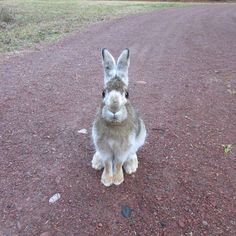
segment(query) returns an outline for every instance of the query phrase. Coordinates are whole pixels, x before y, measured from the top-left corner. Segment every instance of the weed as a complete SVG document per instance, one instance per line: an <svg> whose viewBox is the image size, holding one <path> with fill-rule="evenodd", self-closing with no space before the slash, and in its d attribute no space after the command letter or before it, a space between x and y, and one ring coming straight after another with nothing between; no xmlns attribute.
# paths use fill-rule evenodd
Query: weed
<svg viewBox="0 0 236 236"><path fill-rule="evenodd" d="M8 24L14 21L14 16L12 12L8 9L4 7L3 6L0 10L0 23L4 23Z"/></svg>
<svg viewBox="0 0 236 236"><path fill-rule="evenodd" d="M232 149L232 144L223 144L222 147L223 145L224 154L228 154Z"/></svg>

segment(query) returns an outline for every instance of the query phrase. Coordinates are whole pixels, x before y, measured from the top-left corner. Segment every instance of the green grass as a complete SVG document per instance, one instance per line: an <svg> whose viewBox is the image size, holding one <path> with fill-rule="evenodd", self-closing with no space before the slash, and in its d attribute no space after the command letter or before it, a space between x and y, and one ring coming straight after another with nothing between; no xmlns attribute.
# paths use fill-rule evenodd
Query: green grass
<svg viewBox="0 0 236 236"><path fill-rule="evenodd" d="M232 144L224 144L222 145L224 150L224 154L226 154L230 153L230 152L232 149Z"/></svg>
<svg viewBox="0 0 236 236"><path fill-rule="evenodd" d="M53 42L70 33L78 29L84 29L89 24L96 22L118 17L128 14L130 14L162 8L174 7L182 5L181 3L164 3L142 2L125 2L109 1L105 2L93 1L69 0L0 0L0 53L13 51L28 47L32 47L42 42Z"/></svg>

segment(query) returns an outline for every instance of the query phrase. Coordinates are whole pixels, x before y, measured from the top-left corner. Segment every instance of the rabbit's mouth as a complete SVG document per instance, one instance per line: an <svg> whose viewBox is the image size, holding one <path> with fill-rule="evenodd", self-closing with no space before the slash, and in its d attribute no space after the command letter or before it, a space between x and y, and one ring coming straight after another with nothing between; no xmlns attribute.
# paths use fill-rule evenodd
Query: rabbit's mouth
<svg viewBox="0 0 236 236"><path fill-rule="evenodd" d="M113 124L118 124L122 122L123 121L119 116L114 114L114 116L113 114L110 118L109 116L108 122L111 122Z"/></svg>
<svg viewBox="0 0 236 236"><path fill-rule="evenodd" d="M113 114L112 120L118 120L118 116L115 114Z"/></svg>
<svg viewBox="0 0 236 236"><path fill-rule="evenodd" d="M116 123L120 123L124 121L126 118L127 120L127 111L126 109L122 107L121 109L117 109L116 111L112 110L111 110L106 106L104 106L102 110L102 117L108 122Z"/></svg>
<svg viewBox="0 0 236 236"><path fill-rule="evenodd" d="M119 115L114 114L110 119L111 122L117 122L115 123L120 122L121 122L118 116Z"/></svg>

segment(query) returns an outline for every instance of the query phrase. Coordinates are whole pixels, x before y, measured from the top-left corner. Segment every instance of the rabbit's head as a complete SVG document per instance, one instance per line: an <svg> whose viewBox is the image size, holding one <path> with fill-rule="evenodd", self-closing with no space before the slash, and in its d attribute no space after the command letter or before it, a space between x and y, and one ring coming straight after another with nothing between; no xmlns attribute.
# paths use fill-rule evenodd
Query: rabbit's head
<svg viewBox="0 0 236 236"><path fill-rule="evenodd" d="M104 74L104 89L102 94L103 96L102 113L102 117L106 120L112 122L121 122L127 119L128 114L127 113L126 105L128 101L128 78L129 56L129 49L125 49L121 54L118 59L116 63L113 57L107 49L103 49L102 54Z"/></svg>

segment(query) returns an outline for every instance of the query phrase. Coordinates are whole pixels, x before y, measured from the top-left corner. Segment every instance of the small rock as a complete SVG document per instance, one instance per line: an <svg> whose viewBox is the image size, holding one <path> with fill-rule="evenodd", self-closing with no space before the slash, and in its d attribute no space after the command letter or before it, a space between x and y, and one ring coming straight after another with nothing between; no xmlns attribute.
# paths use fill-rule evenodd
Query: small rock
<svg viewBox="0 0 236 236"><path fill-rule="evenodd" d="M148 82L144 81L140 80L141 81L136 81L137 84L143 84L143 85L147 83Z"/></svg>
<svg viewBox="0 0 236 236"><path fill-rule="evenodd" d="M167 222L161 221L160 224L162 228L165 228L167 224L165 223Z"/></svg>
<svg viewBox="0 0 236 236"><path fill-rule="evenodd" d="M123 217L128 218L131 216L131 212L132 212L131 208L127 205L126 205L122 206L122 208L121 213Z"/></svg>
<svg viewBox="0 0 236 236"><path fill-rule="evenodd" d="M60 199L61 197L62 196L58 193L54 194L49 200L49 203L54 203Z"/></svg>
<svg viewBox="0 0 236 236"><path fill-rule="evenodd" d="M205 226L209 225L208 224L208 222L204 220L203 219L202 224Z"/></svg>
<svg viewBox="0 0 236 236"><path fill-rule="evenodd" d="M48 232L44 232L39 235L41 236L50 236L50 233Z"/></svg>
<svg viewBox="0 0 236 236"><path fill-rule="evenodd" d="M153 131L158 131L156 132L162 136L165 134L166 130L163 128L152 128Z"/></svg>
<svg viewBox="0 0 236 236"><path fill-rule="evenodd" d="M183 220L180 219L178 222L179 225L182 229L185 225L184 223Z"/></svg>
<svg viewBox="0 0 236 236"><path fill-rule="evenodd" d="M83 134L87 134L88 133L86 129L82 129L77 131L79 132L77 133Z"/></svg>
<svg viewBox="0 0 236 236"><path fill-rule="evenodd" d="M100 224L99 222L98 227L102 227L103 226L101 222Z"/></svg>

